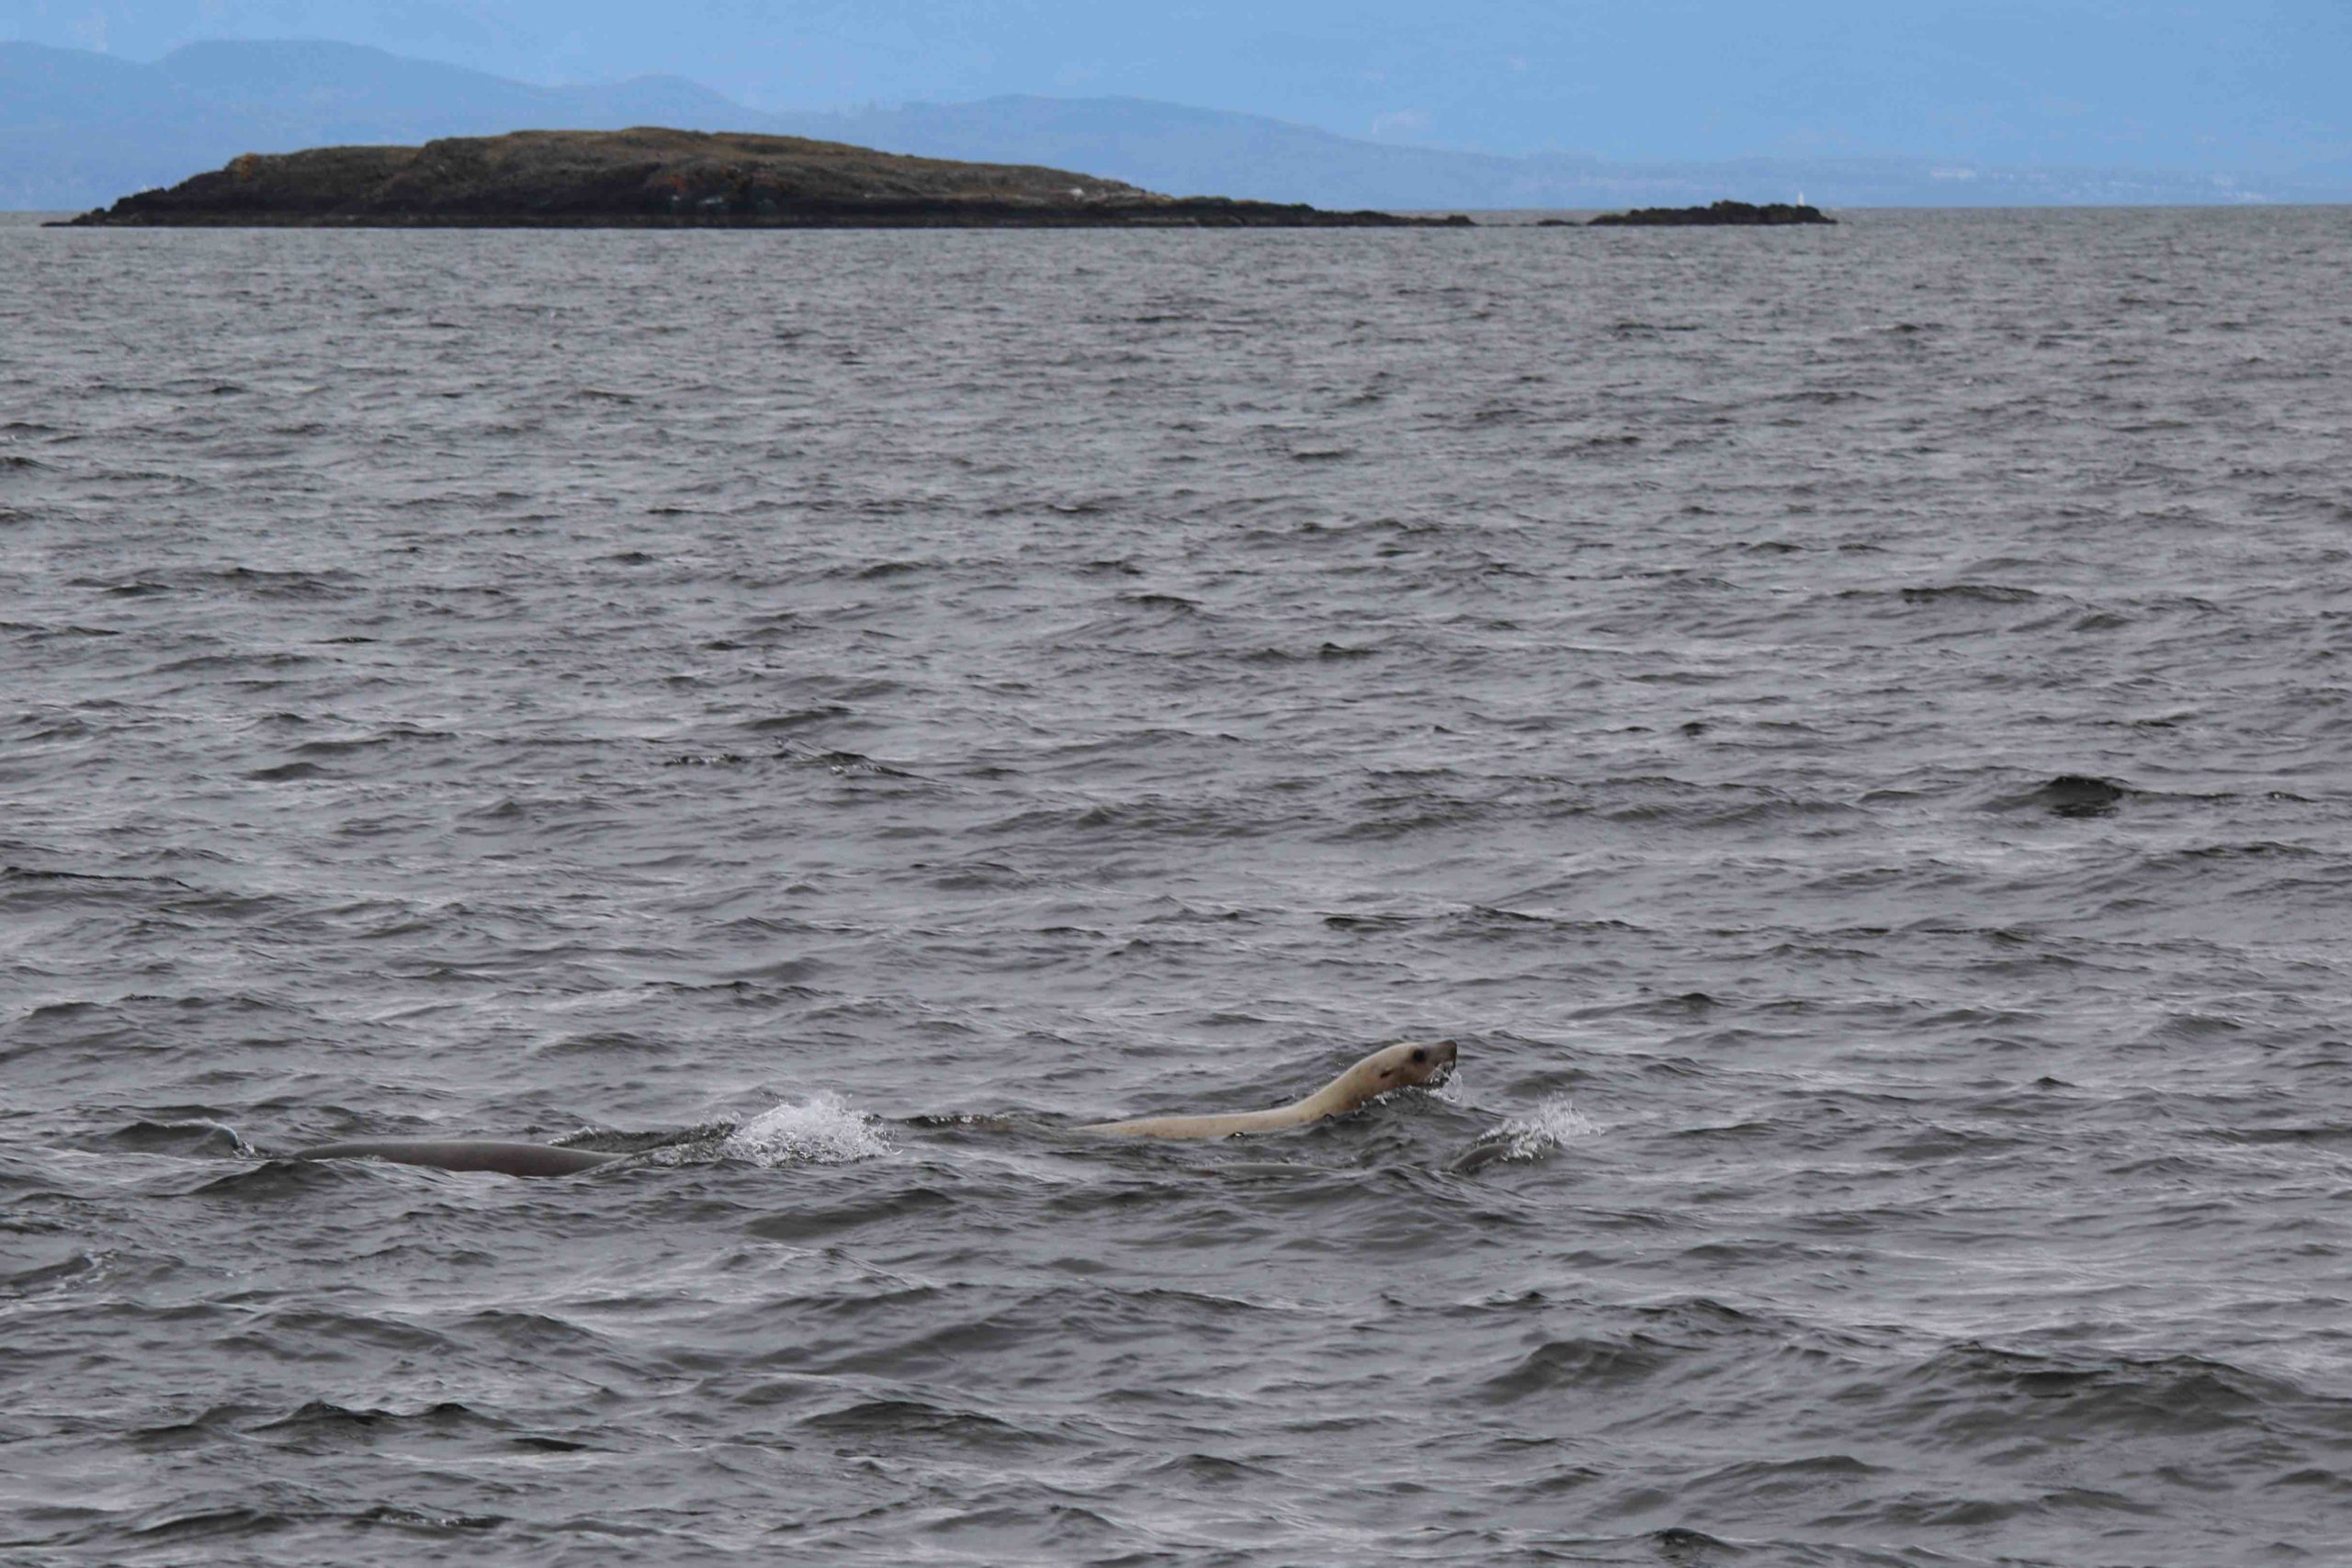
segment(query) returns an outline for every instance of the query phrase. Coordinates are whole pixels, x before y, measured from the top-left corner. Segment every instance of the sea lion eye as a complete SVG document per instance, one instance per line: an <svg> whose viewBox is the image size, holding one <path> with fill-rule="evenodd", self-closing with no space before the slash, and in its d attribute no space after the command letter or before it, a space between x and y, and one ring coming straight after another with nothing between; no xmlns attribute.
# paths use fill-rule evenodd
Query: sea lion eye
<svg viewBox="0 0 2352 1568"><path fill-rule="evenodd" d="M1424 1063L1427 1059L1427 1053L1424 1048L1417 1047L1411 1053L1411 1061L1416 1064Z"/></svg>

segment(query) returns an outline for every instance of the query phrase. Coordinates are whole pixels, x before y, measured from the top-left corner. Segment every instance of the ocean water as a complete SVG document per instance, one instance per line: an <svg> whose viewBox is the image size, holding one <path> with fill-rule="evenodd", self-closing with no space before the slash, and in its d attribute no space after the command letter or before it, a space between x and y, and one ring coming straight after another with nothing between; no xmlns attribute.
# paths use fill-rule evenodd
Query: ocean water
<svg viewBox="0 0 2352 1568"><path fill-rule="evenodd" d="M1827 231L1090 233L0 232L0 1560L61 1563L2128 1564L2346 1562L2352 1528L2352 209L1857 214ZM1382 1043L1454 1038L1457 1078L1280 1137L1145 1147L1078 1134L1089 1119L1284 1101ZM573 1140L644 1157L557 1181L269 1156L368 1134Z"/></svg>

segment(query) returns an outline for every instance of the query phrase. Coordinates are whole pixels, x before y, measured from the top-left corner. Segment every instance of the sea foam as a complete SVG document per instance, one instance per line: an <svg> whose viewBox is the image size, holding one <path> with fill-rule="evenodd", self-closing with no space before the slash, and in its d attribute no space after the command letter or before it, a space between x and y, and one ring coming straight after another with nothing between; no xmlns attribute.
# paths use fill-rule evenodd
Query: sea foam
<svg viewBox="0 0 2352 1568"><path fill-rule="evenodd" d="M783 1102L744 1122L722 1141L719 1151L723 1156L766 1165L800 1164L842 1164L883 1156L891 1146L874 1117L850 1108L837 1094L820 1091L801 1103Z"/></svg>
<svg viewBox="0 0 2352 1568"><path fill-rule="evenodd" d="M1594 1135L1601 1127L1576 1107L1571 1097L1564 1094L1546 1097L1523 1115L1507 1119L1480 1139L1477 1147L1487 1164L1494 1161L1530 1162L1544 1159L1564 1145Z"/></svg>

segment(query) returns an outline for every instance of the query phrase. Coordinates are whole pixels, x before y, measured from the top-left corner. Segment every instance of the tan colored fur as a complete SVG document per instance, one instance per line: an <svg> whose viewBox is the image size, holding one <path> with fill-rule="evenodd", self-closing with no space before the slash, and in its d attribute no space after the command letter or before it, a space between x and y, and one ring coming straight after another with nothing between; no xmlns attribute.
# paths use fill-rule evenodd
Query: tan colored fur
<svg viewBox="0 0 2352 1568"><path fill-rule="evenodd" d="M1090 1124L1077 1130L1117 1135L1172 1139L1215 1139L1238 1134L1279 1131L1354 1111L1371 1100L1398 1088L1441 1081L1451 1072L1457 1055L1454 1042L1405 1042L1384 1048L1362 1059L1314 1094L1286 1105L1261 1111L1217 1115L1161 1116Z"/></svg>

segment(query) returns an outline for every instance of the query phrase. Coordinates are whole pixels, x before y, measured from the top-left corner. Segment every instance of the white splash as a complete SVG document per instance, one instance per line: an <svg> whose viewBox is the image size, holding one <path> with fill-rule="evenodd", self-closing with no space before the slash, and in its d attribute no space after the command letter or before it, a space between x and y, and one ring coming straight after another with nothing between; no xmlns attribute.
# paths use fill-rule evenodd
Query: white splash
<svg viewBox="0 0 2352 1568"><path fill-rule="evenodd" d="M1496 1158L1512 1161L1532 1161L1545 1157L1566 1144L1587 1138L1600 1132L1601 1127L1576 1107L1571 1097L1562 1094L1544 1099L1524 1116L1508 1119L1480 1140L1481 1145L1499 1148Z"/></svg>
<svg viewBox="0 0 2352 1568"><path fill-rule="evenodd" d="M238 1157L251 1159L258 1157L256 1151L233 1126L216 1120L198 1118L162 1122L156 1125L174 1131L198 1131L223 1135L230 1145L231 1152Z"/></svg>
<svg viewBox="0 0 2352 1568"><path fill-rule="evenodd" d="M891 1147L874 1117L850 1108L838 1095L820 1091L801 1103L781 1103L742 1123L721 1143L720 1155L771 1166L787 1164L842 1164L886 1155Z"/></svg>

